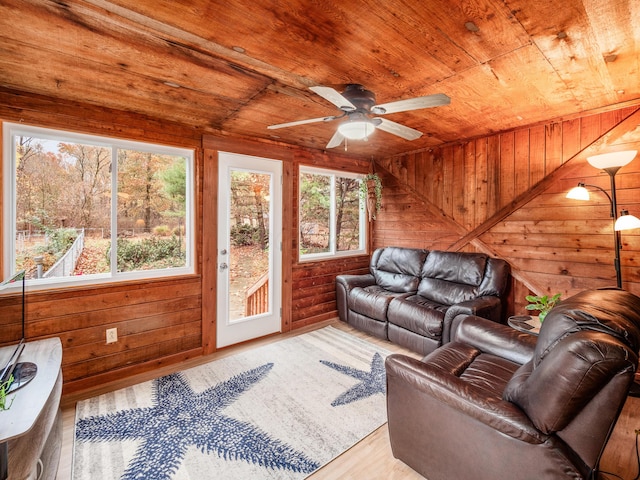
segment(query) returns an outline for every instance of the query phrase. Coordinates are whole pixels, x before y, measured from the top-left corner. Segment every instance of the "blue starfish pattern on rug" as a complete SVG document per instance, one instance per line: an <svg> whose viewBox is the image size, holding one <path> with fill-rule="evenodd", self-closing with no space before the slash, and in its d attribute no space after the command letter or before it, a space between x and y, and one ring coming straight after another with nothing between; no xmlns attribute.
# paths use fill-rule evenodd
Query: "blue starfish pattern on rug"
<svg viewBox="0 0 640 480"><path fill-rule="evenodd" d="M296 472L310 473L319 468L319 464L311 460L303 453L276 439L249 423L225 415L221 412L270 372L274 363L270 363L244 372L199 393L194 393L184 375L177 373L153 380L153 407L137 408L81 419L76 423L76 440L90 442L138 439L143 440L121 479L167 480L177 471L189 446L194 445L204 453L214 452L226 460L239 460L273 469L286 469Z"/></svg>
<svg viewBox="0 0 640 480"><path fill-rule="evenodd" d="M330 367L337 371L359 380L360 382L348 390L337 397L331 404L333 406L345 405L368 397L378 393L385 393L386 389L386 375L382 356L377 351L372 358L369 371L365 371L323 360L320 360L321 363Z"/></svg>

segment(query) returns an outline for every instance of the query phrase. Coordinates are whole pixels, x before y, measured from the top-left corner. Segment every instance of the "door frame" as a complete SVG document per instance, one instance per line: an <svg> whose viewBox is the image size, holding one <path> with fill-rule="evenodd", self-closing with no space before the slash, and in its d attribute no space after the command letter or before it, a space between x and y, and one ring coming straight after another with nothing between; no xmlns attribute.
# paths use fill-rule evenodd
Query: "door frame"
<svg viewBox="0 0 640 480"><path fill-rule="evenodd" d="M218 288L216 292L217 302L217 317L216 348L222 348L276 333L282 332L282 291L282 211L283 205L282 182L282 161L265 157L219 151L218 160L218 239L217 264ZM270 281L268 311L264 313L249 317L231 318L230 313L230 254L233 248L231 244L231 212L233 200L230 194L231 188L231 175L233 171L256 173L268 176L270 181L269 220L268 230L269 234L269 277ZM226 285L220 285L223 280Z"/></svg>
<svg viewBox="0 0 640 480"><path fill-rule="evenodd" d="M217 308L216 294L217 288L217 257L218 247L217 243L218 181L218 152L222 151L263 157L267 151L269 158L282 161L283 170L282 193L283 201L282 224L282 296L281 300L282 310L281 332L290 332L292 325L292 287L294 240L292 233L293 224L294 174L294 152L289 148L247 140L230 139L206 134L202 136L202 150L197 154L198 171L201 171L201 186L196 190L201 208L196 217L197 227L201 240L198 244L202 261L197 263L198 272L201 276L202 313L201 317L202 333L202 354L206 355L216 352Z"/></svg>

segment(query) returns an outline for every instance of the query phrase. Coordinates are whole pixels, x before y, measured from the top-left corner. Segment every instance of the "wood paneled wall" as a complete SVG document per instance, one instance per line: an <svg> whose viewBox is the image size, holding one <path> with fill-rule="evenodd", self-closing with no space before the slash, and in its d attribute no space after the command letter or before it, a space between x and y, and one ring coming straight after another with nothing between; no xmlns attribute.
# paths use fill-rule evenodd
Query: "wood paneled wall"
<svg viewBox="0 0 640 480"><path fill-rule="evenodd" d="M335 276L342 273L367 273L369 260L368 255L325 261L299 261L298 216L299 165L305 165L345 172L368 173L371 167L371 161L303 149L297 149L282 145L266 146L260 142L231 140L212 136L204 136L205 159L209 159L205 166L205 178L212 178L205 183L206 199L212 203L204 209L205 220L204 243L205 272L215 268L217 231L212 212L217 208L213 203L217 195L217 177L213 171L217 169L217 151L232 151L236 153L279 159L283 162L283 291L282 330L286 331L335 317L337 313L335 294ZM215 295L209 295L203 299L205 342L215 336ZM205 274L205 291L215 292L214 278L208 280Z"/></svg>
<svg viewBox="0 0 640 480"><path fill-rule="evenodd" d="M283 160L283 191L285 196L283 216L283 331L293 329L336 316L335 275L342 273L365 273L368 269L368 255L327 261L300 262L298 258L298 168L301 164L354 172L369 172L373 161L290 147L283 144L207 136L198 130L129 113L24 94L0 88L0 119L34 125L195 148L197 163L196 273L185 277L28 292L27 313L27 339L57 336L63 340L63 369L65 394L215 351L215 274L217 226L217 149ZM378 160L374 168L383 178L383 208L373 225L370 247L393 245L485 252L508 259L514 270L513 296L516 306L528 291L573 293L581 289L612 284L614 280L611 226L606 199L594 197L585 205L569 205L563 193L580 180L607 188L608 177L585 163L583 155L601 148L626 148L637 144L633 131L640 125L640 109L632 108L558 121L399 157ZM640 216L640 158L617 174L619 205ZM623 233L622 266L626 288L639 294L640 232ZM0 345L18 339L20 324L14 314L0 319ZM16 296L0 296L0 306L17 313ZM119 343L105 345L104 330L118 327Z"/></svg>
<svg viewBox="0 0 640 480"><path fill-rule="evenodd" d="M578 202L565 199L566 192L580 181L598 185L610 192L608 175L590 166L585 160L587 155L614 150L638 148L640 114L637 106L545 124L475 139L462 143L377 161L376 168L384 177L383 208L375 224L374 247L392 244L430 248L482 251L508 260L514 270L515 284L512 290L514 309L522 308L526 303L523 298L529 291L541 294L562 292L565 298L583 289L615 285L612 221L609 216L610 204L604 195L594 191L590 202ZM640 217L640 156L617 173L618 206ZM639 264L640 230L622 233L623 245L621 258L624 289L640 294Z"/></svg>
<svg viewBox="0 0 640 480"><path fill-rule="evenodd" d="M293 266L293 293L291 301L292 324L293 328L297 328L337 316L336 303L336 275L368 273L369 269L369 255L326 261L300 262L298 257L298 203L299 165L307 165L341 171L361 173L368 173L372 163L367 160L357 160L307 151L299 151L294 160L295 164L292 190L294 195L291 202L293 206L291 239Z"/></svg>
<svg viewBox="0 0 640 480"><path fill-rule="evenodd" d="M341 274L357 274L368 273L369 257L368 255L325 261L310 261L300 262L298 253L299 247L298 224L299 176L299 165L308 165L340 171L363 173L369 173L371 166L371 160L356 160L352 158L343 158L339 156L322 154L308 151L299 151L294 160L293 190L294 194L293 202L292 243L293 273L293 292L291 305L293 329L335 317L337 313L335 290L335 276Z"/></svg>
<svg viewBox="0 0 640 480"><path fill-rule="evenodd" d="M26 315L26 335L29 340L51 337L60 337L63 345L63 359L64 393L70 392L156 368L160 365L184 360L202 354L201 325L201 286L200 265L198 262L195 275L166 279L156 279L60 289L38 290L27 290ZM194 149L196 164L196 258L201 249L202 157L200 132L180 125L129 113L0 89L0 119L12 122L22 122L32 125L157 143ZM18 318L4 318L0 319L0 344L12 343L20 339ZM105 329L117 327L119 342L110 345L105 344ZM15 301L15 295L2 299L2 303Z"/></svg>
<svg viewBox="0 0 640 480"><path fill-rule="evenodd" d="M335 275L346 272L360 273L367 272L368 256L337 260L299 263L298 258L298 226L297 217L298 165L303 164L344 171L367 173L370 169L372 161L294 148L274 142L257 142L204 135L195 129L123 112L15 92L0 88L0 119L15 122L191 148L196 149L197 169L196 275L183 277L28 292L26 333L29 340L56 336L62 338L64 387L65 394L215 351L215 287L217 223L217 151L222 150L283 160L283 220L283 330L286 331L336 316ZM16 314L0 318L0 345L14 342L21 337L16 295L0 296L0 308ZM109 345L105 344L105 329L117 327L119 342Z"/></svg>

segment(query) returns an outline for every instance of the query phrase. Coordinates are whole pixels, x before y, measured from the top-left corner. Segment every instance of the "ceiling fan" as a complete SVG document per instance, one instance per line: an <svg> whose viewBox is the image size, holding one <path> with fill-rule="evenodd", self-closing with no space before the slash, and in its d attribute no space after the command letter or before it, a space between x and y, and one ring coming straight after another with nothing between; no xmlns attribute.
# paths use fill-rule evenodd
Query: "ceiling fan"
<svg viewBox="0 0 640 480"><path fill-rule="evenodd" d="M422 132L406 126L374 115L382 115L450 104L450 98L444 94L437 94L407 99L376 105L376 99L375 94L359 84L347 84L342 94L332 87L322 86L309 87L311 90L336 106L342 111L341 115L336 115L290 122L268 126L267 129L276 129L318 122L327 122L345 118L325 148L333 148L339 146L345 138L354 140L365 139L377 128L407 140L414 140L422 136Z"/></svg>

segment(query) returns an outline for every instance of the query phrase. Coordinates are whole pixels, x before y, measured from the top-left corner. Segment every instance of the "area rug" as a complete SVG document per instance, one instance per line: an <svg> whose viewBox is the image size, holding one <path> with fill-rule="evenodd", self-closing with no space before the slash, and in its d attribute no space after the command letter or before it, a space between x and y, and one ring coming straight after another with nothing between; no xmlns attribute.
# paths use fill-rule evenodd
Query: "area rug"
<svg viewBox="0 0 640 480"><path fill-rule="evenodd" d="M330 326L322 329L280 341L196 367L77 403L73 463L73 480L142 479L146 480L261 479L303 479L353 445L386 422L384 357L389 353L364 340Z"/></svg>

